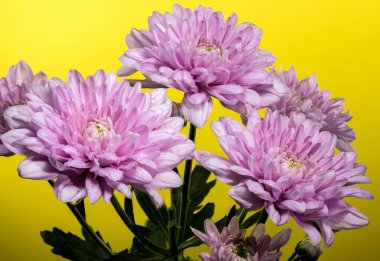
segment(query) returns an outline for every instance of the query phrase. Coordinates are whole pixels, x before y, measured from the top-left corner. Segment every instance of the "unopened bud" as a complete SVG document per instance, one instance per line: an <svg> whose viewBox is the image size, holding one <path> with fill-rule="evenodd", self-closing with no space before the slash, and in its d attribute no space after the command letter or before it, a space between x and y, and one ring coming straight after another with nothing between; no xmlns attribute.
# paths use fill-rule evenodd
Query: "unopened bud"
<svg viewBox="0 0 380 261"><path fill-rule="evenodd" d="M315 243L311 240L308 238L303 239L305 240L300 241L297 245L295 250L298 255L301 259L303 261L314 261L318 259L319 257L323 252L321 245Z"/></svg>

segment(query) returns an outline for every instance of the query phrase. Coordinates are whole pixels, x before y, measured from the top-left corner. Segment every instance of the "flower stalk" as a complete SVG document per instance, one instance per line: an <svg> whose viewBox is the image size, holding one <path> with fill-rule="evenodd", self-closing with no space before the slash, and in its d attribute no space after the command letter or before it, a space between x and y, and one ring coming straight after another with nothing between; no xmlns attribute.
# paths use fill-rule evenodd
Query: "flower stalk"
<svg viewBox="0 0 380 261"><path fill-rule="evenodd" d="M178 249L177 232L178 228L176 223L175 210L173 206L169 208L169 220L170 238L170 248L171 256L173 257L174 261L178 261Z"/></svg>
<svg viewBox="0 0 380 261"><path fill-rule="evenodd" d="M74 204L70 203L66 203L66 204L74 215L82 227L98 244L101 247L111 255L114 255L114 253L100 237L96 234L92 228L86 221L85 216L82 215L82 213L85 213L84 210L84 201L80 201L80 204L83 204L81 207L83 211L80 211ZM53 188L54 186L54 181L50 180L49 179L49 183Z"/></svg>
<svg viewBox="0 0 380 261"><path fill-rule="evenodd" d="M185 229L187 222L187 210L189 202L188 203L190 188L191 173L192 167L192 159L188 159L190 160L187 160L185 166L184 179L182 195L180 218L181 232L179 238L179 242L183 242L185 235L186 231ZM189 137L189 139L195 142L196 134L196 127L192 124L190 124Z"/></svg>
<svg viewBox="0 0 380 261"><path fill-rule="evenodd" d="M147 79L142 80L134 79L128 79L129 83L132 85L133 85L137 83L141 83L141 87L144 88L152 89L161 88L168 88L167 86L157 83Z"/></svg>
<svg viewBox="0 0 380 261"><path fill-rule="evenodd" d="M132 219L126 214L118 200L115 195L112 195L111 199L111 203L121 219L124 223L134 235L134 236L148 247L154 251L160 253L164 255L168 255L168 251L158 246L145 237L140 235L134 231L133 227L134 223Z"/></svg>

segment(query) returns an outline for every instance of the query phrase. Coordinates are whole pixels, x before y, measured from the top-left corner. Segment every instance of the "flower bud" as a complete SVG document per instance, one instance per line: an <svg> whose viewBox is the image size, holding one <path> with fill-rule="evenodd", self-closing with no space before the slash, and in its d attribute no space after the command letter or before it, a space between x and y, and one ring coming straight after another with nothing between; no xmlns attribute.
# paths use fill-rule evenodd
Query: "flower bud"
<svg viewBox="0 0 380 261"><path fill-rule="evenodd" d="M316 244L311 240L309 238L305 238L305 239L299 242L296 247L295 250L298 255L301 259L301 260L314 261L318 259L319 257L323 252L322 248L320 244Z"/></svg>

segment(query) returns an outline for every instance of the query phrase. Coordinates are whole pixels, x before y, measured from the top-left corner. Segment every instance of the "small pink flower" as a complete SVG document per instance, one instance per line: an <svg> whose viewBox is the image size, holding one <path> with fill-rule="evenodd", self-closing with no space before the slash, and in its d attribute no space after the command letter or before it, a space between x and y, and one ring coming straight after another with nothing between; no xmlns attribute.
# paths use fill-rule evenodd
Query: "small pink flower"
<svg viewBox="0 0 380 261"><path fill-rule="evenodd" d="M125 65L117 72L123 76L132 74L137 70L141 71L146 77L153 81L179 90L185 93L182 105L183 115L196 126L201 127L205 124L212 110L212 96L218 99L225 106L241 113L246 113L245 103L255 107L264 107L276 102L287 88L281 84L273 84L273 79L265 68L273 64L275 57L270 53L259 49L262 32L256 25L249 23L237 24L237 16L234 14L226 20L220 12L216 12L212 9L199 6L194 10L186 9L178 5L174 5L172 13L161 14L156 11L149 19L149 31L133 29L126 39L129 48L119 60Z"/></svg>
<svg viewBox="0 0 380 261"><path fill-rule="evenodd" d="M25 95L30 88L35 85L46 85L48 80L45 74L41 72L36 75L34 75L30 67L24 61L20 61L17 65L11 66L8 73L6 78L1 78L0 81L0 156L9 156L14 154L5 147L1 140L1 136L5 133L10 130L10 126L5 122L4 117L4 111L12 106L25 103L26 100Z"/></svg>
<svg viewBox="0 0 380 261"><path fill-rule="evenodd" d="M200 253L200 256L203 261L241 261L245 260L252 261L275 261L279 259L282 253L278 250L286 244L290 238L291 230L287 229L283 230L272 238L268 235L265 234L265 229L264 224L257 224L250 236L245 237L245 230L240 230L238 221L236 216L234 216L227 227L224 228L221 234L210 219L205 220L204 227L206 234L192 228L193 233L197 236L206 244L210 247L212 253Z"/></svg>
<svg viewBox="0 0 380 261"><path fill-rule="evenodd" d="M349 111L343 113L344 108L343 101L345 100L336 98L330 100L330 92L320 90L316 81L316 77L314 75L308 78L299 81L294 68L290 68L290 71L282 71L278 72L272 69L272 73L274 76L279 78L282 83L289 87L289 93L281 98L278 102L269 107L272 108L270 109L279 111L282 115L290 115L294 113L301 113L305 114L306 118L315 121L320 127L321 131L327 131L338 136L337 147L342 151L354 151L349 143L355 140L355 132L346 123L352 118L349 114Z"/></svg>
<svg viewBox="0 0 380 261"><path fill-rule="evenodd" d="M195 144L178 132L183 127L183 119L176 117L170 117L172 105L164 90L160 89L147 93L141 93L140 83L131 89L127 81L116 82L115 74L100 71L84 80L78 71L70 71L67 84L55 78L49 82L49 88L36 90L36 92L27 94L27 105L17 105L14 110L5 112L6 123L15 128L3 135L3 142L13 153L30 156L19 165L19 175L25 178L47 180L56 178L55 189L56 196L64 202L78 200L88 195L90 202L95 203L101 196L108 203L115 189L131 197L130 185L147 192L161 205L162 199L157 189L177 187L182 184L182 180L172 169L192 153ZM30 115L25 118L19 111Z"/></svg>
<svg viewBox="0 0 380 261"><path fill-rule="evenodd" d="M304 114L293 114L289 117L281 115L277 112L267 111L266 119L260 119L257 114L252 113L249 117L246 128L236 121L229 118L223 118L212 123L212 127L228 159L207 152L195 151L195 157L204 167L214 172L220 180L233 186L228 194L243 207L252 210L256 210L264 207L272 221L278 225L283 225L292 217L308 235L310 239L317 243L321 242L321 236L314 224L318 226L322 233L328 246L332 244L334 239L333 230L339 230L359 228L368 224L368 219L362 214L343 200L347 197L372 199L372 193L352 185L359 183L369 183L369 179L365 175L366 169L364 165L355 163L357 156L355 152L344 152L334 155L334 151L337 140L336 136L326 131L320 131L318 125L306 118Z"/></svg>

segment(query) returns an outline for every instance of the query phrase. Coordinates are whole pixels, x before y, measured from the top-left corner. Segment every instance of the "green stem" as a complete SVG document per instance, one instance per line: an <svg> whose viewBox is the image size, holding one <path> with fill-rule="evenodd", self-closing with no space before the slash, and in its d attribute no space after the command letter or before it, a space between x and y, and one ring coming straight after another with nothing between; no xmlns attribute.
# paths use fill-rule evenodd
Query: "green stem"
<svg viewBox="0 0 380 261"><path fill-rule="evenodd" d="M170 236L170 246L171 256L173 257L174 261L178 261L178 254L177 235L177 226L176 222L175 211L174 207L170 207L169 210L169 218Z"/></svg>
<svg viewBox="0 0 380 261"><path fill-rule="evenodd" d="M265 221L266 223L268 217L268 213L266 211L264 207L261 212L260 218L259 219L257 223L258 224L260 223L265 224Z"/></svg>
<svg viewBox="0 0 380 261"><path fill-rule="evenodd" d="M186 231L187 218L188 202L190 190L191 173L192 167L192 159L188 159L190 160L187 160L185 166L184 179L182 195L181 209L180 212L180 220L181 232L179 237L179 241L181 244L184 240ZM196 134L196 127L192 124L190 124L189 137L193 142L195 142Z"/></svg>
<svg viewBox="0 0 380 261"><path fill-rule="evenodd" d="M134 79L128 79L129 83L132 85L137 84L135 83L139 82L141 83L141 87L144 88L154 89L159 88L168 88L168 87L157 83L146 79L142 80Z"/></svg>
<svg viewBox="0 0 380 261"><path fill-rule="evenodd" d="M84 200L82 199L78 201L77 201L75 205L76 207L79 211L85 220L86 218L86 213L85 209Z"/></svg>
<svg viewBox="0 0 380 261"><path fill-rule="evenodd" d="M82 227L82 228L86 230L86 231L101 247L111 255L114 255L113 251L109 248L105 242L97 235L91 227L86 221L84 217L83 217L81 213L75 205L71 203L66 203L66 204L74 215ZM50 180L49 179L49 184L54 187L54 181Z"/></svg>
<svg viewBox="0 0 380 261"><path fill-rule="evenodd" d="M293 259L297 257L297 252L296 254L295 250L289 258L288 261L290 261L295 260Z"/></svg>
<svg viewBox="0 0 380 261"><path fill-rule="evenodd" d="M134 223L132 219L127 215L121 205L117 199L114 195L112 195L111 200L111 202L114 208L124 223L134 235L134 236L148 247L157 252L162 254L166 256L168 255L168 253L167 249L164 249L156 245L148 239L133 232L133 227Z"/></svg>

